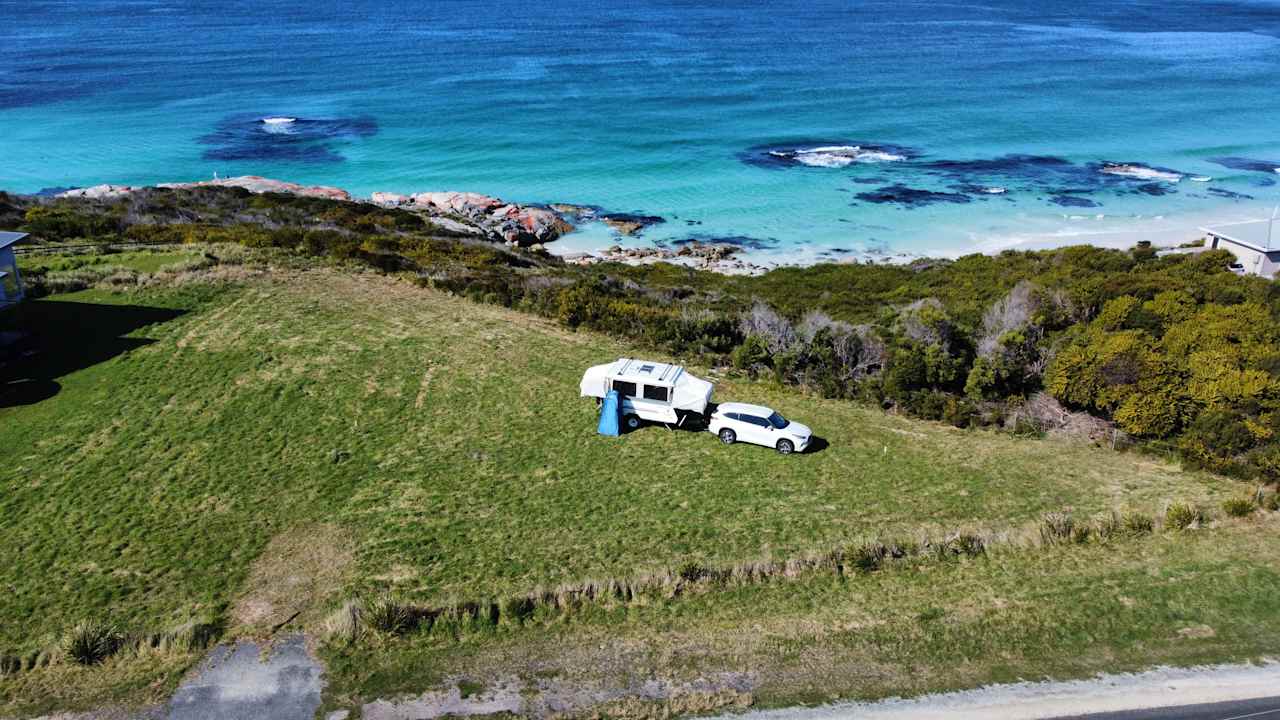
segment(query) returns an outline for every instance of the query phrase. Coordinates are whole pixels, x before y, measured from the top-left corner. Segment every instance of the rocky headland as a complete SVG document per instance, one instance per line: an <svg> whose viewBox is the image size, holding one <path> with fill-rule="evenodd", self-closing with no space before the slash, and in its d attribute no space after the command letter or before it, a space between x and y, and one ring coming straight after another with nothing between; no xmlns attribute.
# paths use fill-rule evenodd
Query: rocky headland
<svg viewBox="0 0 1280 720"><path fill-rule="evenodd" d="M205 187L235 187L254 193L279 193L349 202L371 202L380 206L401 208L422 214L438 226L451 231L502 242L515 246L528 246L551 242L575 228L556 211L536 206L507 203L498 198L470 192L428 192L406 195L376 191L368 200L355 198L347 191L331 186L310 186L256 176L243 176L184 183L163 183L155 187L174 189L187 189ZM99 185L60 192L57 197L88 198L113 198L131 193L143 188L123 185Z"/></svg>
<svg viewBox="0 0 1280 720"><path fill-rule="evenodd" d="M341 188L317 185L313 186L256 176L241 176L191 182L163 183L154 187L170 189L190 189L206 187L239 188L255 194L277 193L347 202L367 203L419 213L439 227L451 232L515 246L541 249L575 229L575 222L602 222L621 235L634 237L650 226L666 221L661 216L608 212L596 206L559 203L546 206L511 203L495 197L473 192L445 191L405 194L375 191L368 199L355 197ZM573 253L562 256L565 262L580 264L611 262L639 265L665 262L726 274L760 274L769 268L741 259L737 246L727 243L691 241L674 249L663 247L623 247L616 245L596 253ZM59 192L54 197L94 199L116 198L146 189L142 186L104 184Z"/></svg>

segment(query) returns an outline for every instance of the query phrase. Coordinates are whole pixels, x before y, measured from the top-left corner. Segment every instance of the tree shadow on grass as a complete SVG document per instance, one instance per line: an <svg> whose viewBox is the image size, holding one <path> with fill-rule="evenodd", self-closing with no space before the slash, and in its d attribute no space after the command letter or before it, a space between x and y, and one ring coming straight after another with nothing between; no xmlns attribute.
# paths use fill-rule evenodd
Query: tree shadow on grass
<svg viewBox="0 0 1280 720"><path fill-rule="evenodd" d="M153 343L151 339L126 336L146 326L169 321L184 314L183 310L141 306L35 300L20 306L13 318L6 318L6 323L28 333L14 349L17 359L0 367L0 408L35 404L56 395L61 388L56 379L105 361L123 353Z"/></svg>

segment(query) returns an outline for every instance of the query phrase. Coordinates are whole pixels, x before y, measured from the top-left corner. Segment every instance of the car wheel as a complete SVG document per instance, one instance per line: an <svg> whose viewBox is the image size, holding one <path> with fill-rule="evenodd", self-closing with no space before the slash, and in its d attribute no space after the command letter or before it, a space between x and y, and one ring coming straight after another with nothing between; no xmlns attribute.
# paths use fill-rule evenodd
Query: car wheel
<svg viewBox="0 0 1280 720"><path fill-rule="evenodd" d="M736 434L732 429L724 428L719 433L719 437L722 443L729 445L736 443Z"/></svg>
<svg viewBox="0 0 1280 720"><path fill-rule="evenodd" d="M635 430L639 428L641 424L641 421L639 417L635 415L630 414L624 417L624 421L625 427L629 430Z"/></svg>
<svg viewBox="0 0 1280 720"><path fill-rule="evenodd" d="M784 455L791 454L794 450L794 446L791 441L783 439L778 441L776 448L779 453Z"/></svg>

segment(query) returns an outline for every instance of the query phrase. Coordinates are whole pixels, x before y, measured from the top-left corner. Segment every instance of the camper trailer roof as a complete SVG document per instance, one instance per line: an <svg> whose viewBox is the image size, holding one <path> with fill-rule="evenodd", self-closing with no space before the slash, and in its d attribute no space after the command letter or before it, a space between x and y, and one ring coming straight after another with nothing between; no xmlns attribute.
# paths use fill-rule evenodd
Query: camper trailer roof
<svg viewBox="0 0 1280 720"><path fill-rule="evenodd" d="M609 373L616 377L640 380L653 383L673 384L683 371L681 366L651 361L622 358L615 362Z"/></svg>

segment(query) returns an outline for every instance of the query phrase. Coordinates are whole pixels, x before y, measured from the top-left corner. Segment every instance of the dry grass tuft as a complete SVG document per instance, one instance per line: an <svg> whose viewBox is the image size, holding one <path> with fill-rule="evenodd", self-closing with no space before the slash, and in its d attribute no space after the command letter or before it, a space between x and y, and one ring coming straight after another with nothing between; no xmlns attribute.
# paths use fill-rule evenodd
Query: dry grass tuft
<svg viewBox="0 0 1280 720"><path fill-rule="evenodd" d="M1149 515L1136 511L1131 511L1124 514L1121 518L1121 525L1124 532L1129 535L1134 536L1150 535L1154 530L1154 519Z"/></svg>
<svg viewBox="0 0 1280 720"><path fill-rule="evenodd" d="M1237 518L1246 517L1252 514L1257 507L1253 499L1249 498L1230 498L1222 502L1223 512L1228 516Z"/></svg>
<svg viewBox="0 0 1280 720"><path fill-rule="evenodd" d="M1166 509L1164 521L1166 529L1181 530L1191 529L1199 526L1202 516L1200 510L1191 504L1183 502L1173 502Z"/></svg>
<svg viewBox="0 0 1280 720"><path fill-rule="evenodd" d="M1074 520L1070 514L1059 512L1047 513L1042 519L1040 526L1040 534L1041 542L1045 545L1053 545L1070 541L1074 538L1076 526Z"/></svg>
<svg viewBox="0 0 1280 720"><path fill-rule="evenodd" d="M390 595L383 595L369 602L359 617L370 627L380 632L393 635L402 634L412 629L415 624L415 613L410 606Z"/></svg>
<svg viewBox="0 0 1280 720"><path fill-rule="evenodd" d="M331 641L347 644L355 643L360 638L363 615L363 611L358 602L349 601L326 617L322 627L324 637Z"/></svg>
<svg viewBox="0 0 1280 720"><path fill-rule="evenodd" d="M119 650L124 643L124 637L113 625L95 620L87 620L79 623L70 629L63 637L60 649L66 657L81 665L95 665L104 661Z"/></svg>

